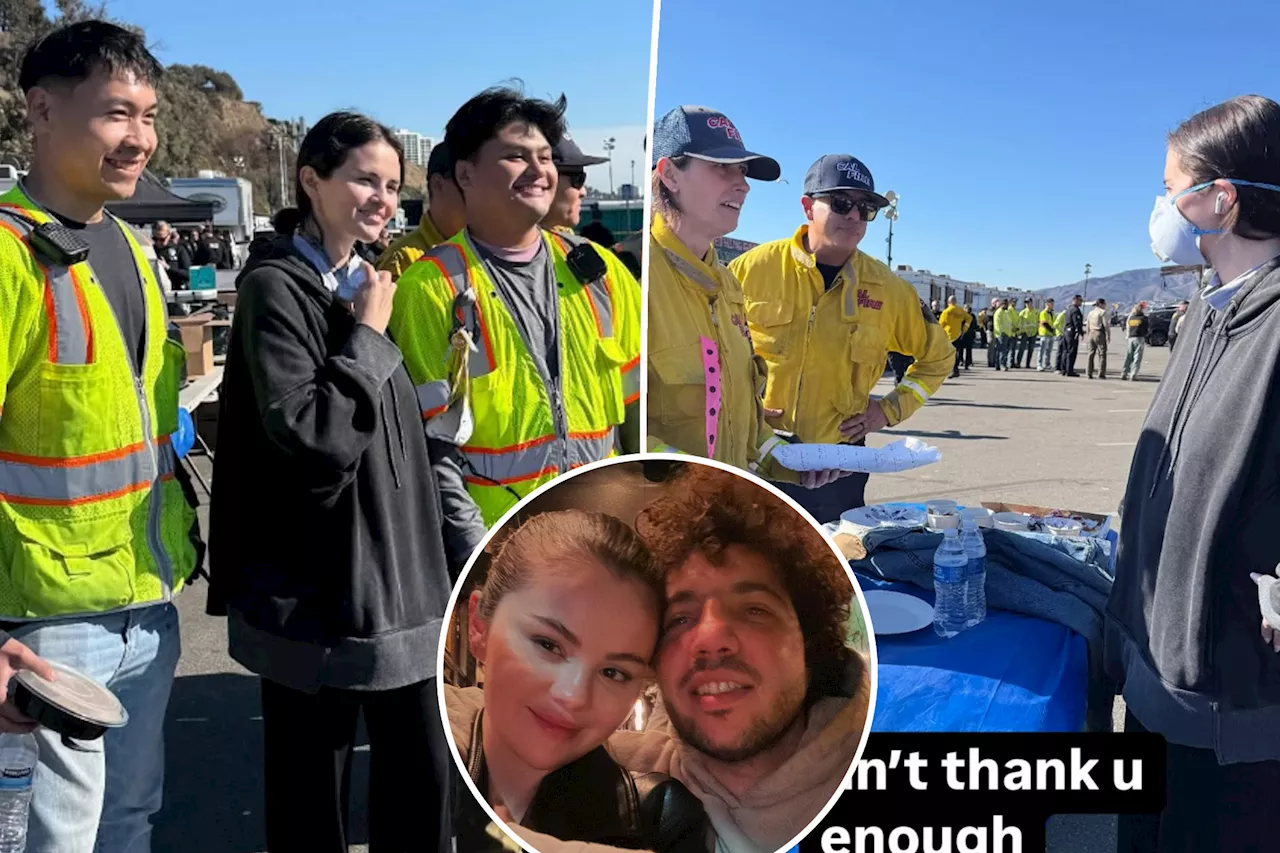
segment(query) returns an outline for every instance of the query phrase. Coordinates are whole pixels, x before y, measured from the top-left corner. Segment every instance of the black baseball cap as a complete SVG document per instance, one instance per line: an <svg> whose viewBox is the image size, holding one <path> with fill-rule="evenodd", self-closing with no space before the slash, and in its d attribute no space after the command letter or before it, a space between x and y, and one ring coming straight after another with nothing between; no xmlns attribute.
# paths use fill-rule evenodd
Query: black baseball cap
<svg viewBox="0 0 1280 853"><path fill-rule="evenodd" d="M684 156L716 163L729 164L747 164L747 177L764 181L777 181L781 175L781 168L776 160L746 149L740 134L735 125L722 113L705 107L693 106L681 106L672 110L662 117L655 126L652 145L652 168L656 168L660 158Z"/></svg>
<svg viewBox="0 0 1280 853"><path fill-rule="evenodd" d="M888 206L889 202L885 197L875 192L873 177L869 169L858 159L848 154L827 154L819 158L810 168L806 174L804 185L804 194L810 196L839 191L852 191L865 193L873 197L877 204L882 207Z"/></svg>
<svg viewBox="0 0 1280 853"><path fill-rule="evenodd" d="M608 162L608 158L586 155L566 131L562 137L561 142L553 148L553 162L557 167L582 168L588 166L602 164Z"/></svg>
<svg viewBox="0 0 1280 853"><path fill-rule="evenodd" d="M432 147L429 156L426 172L427 176L440 175L448 178L453 176L454 163L445 143L441 141Z"/></svg>

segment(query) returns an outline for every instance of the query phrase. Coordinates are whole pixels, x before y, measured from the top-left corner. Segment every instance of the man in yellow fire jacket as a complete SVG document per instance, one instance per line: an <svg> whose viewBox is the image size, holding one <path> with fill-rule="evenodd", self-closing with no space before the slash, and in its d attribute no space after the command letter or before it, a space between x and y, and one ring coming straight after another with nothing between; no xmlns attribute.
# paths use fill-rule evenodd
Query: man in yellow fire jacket
<svg viewBox="0 0 1280 853"><path fill-rule="evenodd" d="M846 153L822 156L807 172L801 204L807 220L792 237L758 246L732 262L731 270L742 284L752 343L770 370L763 404L776 415L775 425L807 442L864 444L867 435L902 422L927 402L945 380L955 361L955 349L933 315L922 311L915 290L881 263L857 249L869 223L889 201L875 191L872 175L864 164ZM867 474L856 473L813 490L778 484L822 523L837 520L843 511L863 505ZM897 387L881 398L871 398L871 391L884 372L890 350L916 358Z"/></svg>

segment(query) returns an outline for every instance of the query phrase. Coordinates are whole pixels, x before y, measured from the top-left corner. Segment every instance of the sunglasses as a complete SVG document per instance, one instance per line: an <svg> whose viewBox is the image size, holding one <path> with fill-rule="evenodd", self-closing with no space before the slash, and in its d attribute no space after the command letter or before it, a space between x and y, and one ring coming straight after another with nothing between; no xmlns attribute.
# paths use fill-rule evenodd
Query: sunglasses
<svg viewBox="0 0 1280 853"><path fill-rule="evenodd" d="M558 173L561 180L566 182L575 189L582 189L585 185L587 178L585 171L578 171L564 171Z"/></svg>
<svg viewBox="0 0 1280 853"><path fill-rule="evenodd" d="M825 199L834 213L841 216L847 215L857 207L862 221L869 222L875 219L881 207L869 200L861 199L856 200L846 195L838 194L828 194L814 197Z"/></svg>

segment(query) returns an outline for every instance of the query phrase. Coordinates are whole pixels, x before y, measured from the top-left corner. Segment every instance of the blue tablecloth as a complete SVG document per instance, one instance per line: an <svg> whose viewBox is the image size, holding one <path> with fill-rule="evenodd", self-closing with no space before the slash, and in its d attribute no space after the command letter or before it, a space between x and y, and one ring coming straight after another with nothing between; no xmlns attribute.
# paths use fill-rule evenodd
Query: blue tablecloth
<svg viewBox="0 0 1280 853"><path fill-rule="evenodd" d="M1084 722L1088 681L1087 648L1084 638L1062 625L1003 611L990 611L984 623L947 640L937 636L930 627L910 634L877 636L878 686L872 731L897 732L920 731L1080 731ZM932 603L933 594L910 584L893 583L858 575L862 590L885 589L913 594Z"/></svg>

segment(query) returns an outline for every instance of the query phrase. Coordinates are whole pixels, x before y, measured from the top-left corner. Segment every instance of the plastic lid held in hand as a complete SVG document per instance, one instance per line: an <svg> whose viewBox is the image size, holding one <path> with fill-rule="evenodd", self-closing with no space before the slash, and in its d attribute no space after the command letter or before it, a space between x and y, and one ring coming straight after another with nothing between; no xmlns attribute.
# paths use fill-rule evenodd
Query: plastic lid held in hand
<svg viewBox="0 0 1280 853"><path fill-rule="evenodd" d="M127 714L120 700L108 689L97 681L78 671L57 662L49 661L49 665L56 671L56 681L48 682L30 670L20 670L12 677L31 693L49 705L74 717L105 727L121 727L127 722Z"/></svg>

